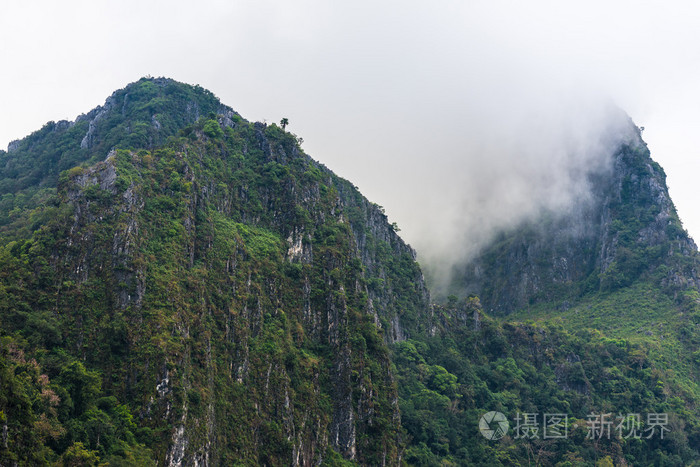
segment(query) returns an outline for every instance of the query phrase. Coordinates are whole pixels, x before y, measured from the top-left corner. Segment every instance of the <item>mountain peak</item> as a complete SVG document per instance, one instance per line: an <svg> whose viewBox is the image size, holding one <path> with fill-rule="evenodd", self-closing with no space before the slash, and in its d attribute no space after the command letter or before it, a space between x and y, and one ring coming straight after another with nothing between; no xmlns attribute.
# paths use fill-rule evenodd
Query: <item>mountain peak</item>
<svg viewBox="0 0 700 467"><path fill-rule="evenodd" d="M104 103L71 123L52 123L25 139L6 158L2 182L14 191L2 207L12 213L0 234L0 289L13 288L11 300L0 296L0 330L26 336L39 348L63 347L77 356L48 377L67 381L88 367L94 376L96 390L126 403L139 416L138 424L154 431L147 441L160 465L249 463L271 465L313 465L338 455L369 465L397 464L403 446L396 385L391 368L388 345L420 331L429 299L413 250L401 240L379 207L368 201L350 184L302 152L297 138L279 126L247 122L208 91L170 80L145 78L112 94ZM92 397L72 394L73 399L86 401L71 408L73 417L85 417L108 405ZM7 171L34 160L40 172L9 177ZM102 435L96 444L108 454L116 450L117 442ZM23 324L36 319L50 323L39 332ZM31 250L30 259L18 266L12 255ZM21 276L20 283L5 273L14 268ZM28 198L44 204L18 206ZM123 435L138 449L133 433ZM20 428L12 421L11 434Z"/></svg>
<svg viewBox="0 0 700 467"><path fill-rule="evenodd" d="M629 137L622 139L604 170L593 171L587 175L591 195L577 201L572 208L563 212L548 212L501 233L475 258L460 266L452 285L454 292L464 294L475 293L480 296L486 309L497 314L508 314L540 302L573 302L587 294L599 291L611 291L628 286L640 280L650 280L676 297L685 286L698 287L699 282L694 267L688 267L688 261L696 266L698 260L697 247L682 225L669 195L664 171L652 158L638 128L632 125Z"/></svg>
<svg viewBox="0 0 700 467"><path fill-rule="evenodd" d="M74 122L63 121L47 123L42 129L22 139L10 143L8 150L2 157L0 175L3 179L0 194L13 193L33 185L53 187L60 172L85 162L90 163L104 159L109 151L116 146L124 148L151 148L157 146L186 126L209 114L216 114L228 119L240 116L229 107L222 104L214 94L202 87L189 85L167 78L155 78L145 77L109 95L104 104L76 118Z"/></svg>
<svg viewBox="0 0 700 467"><path fill-rule="evenodd" d="M695 245L681 228L666 188L664 175L637 134L623 140L607 164L589 172L592 195L563 215L550 213L505 232L463 272L461 288L476 284L483 297L448 298L446 304L432 304L413 250L401 239L380 207L366 199L355 187L304 153L297 137L278 125L247 122L207 90L163 78L144 78L112 94L104 104L70 122L52 122L0 154L0 423L7 442L0 444L0 464L163 465L361 465L507 465L531 462L533 441L511 433L504 443L479 435L480 416L497 411L511 419L540 410L581 421L595 413L673 413L667 439L590 441L577 420L568 439L546 440L546 458L590 464L615 451L616 463L667 464L689 464L698 459L697 377L700 336ZM552 311L553 321L533 324L506 322L499 314L531 312L530 306ZM613 338L590 328L591 323L605 325Z"/></svg>

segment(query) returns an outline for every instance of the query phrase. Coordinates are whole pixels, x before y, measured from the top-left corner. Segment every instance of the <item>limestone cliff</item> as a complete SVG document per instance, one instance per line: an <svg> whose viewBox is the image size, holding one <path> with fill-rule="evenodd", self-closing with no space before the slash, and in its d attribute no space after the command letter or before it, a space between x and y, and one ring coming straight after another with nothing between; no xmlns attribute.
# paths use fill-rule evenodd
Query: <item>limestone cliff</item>
<svg viewBox="0 0 700 467"><path fill-rule="evenodd" d="M652 159L638 129L630 121L627 133L612 152L608 164L587 174L591 196L580 199L564 212L544 212L538 217L525 222L513 229L503 232L475 258L459 268L452 290L464 294L474 293L480 296L485 309L500 314L507 314L542 301L559 301L564 307L589 292L614 290L642 279L654 280L676 297L688 288L698 289L697 263L697 247L682 226L668 192L663 169Z"/></svg>
<svg viewBox="0 0 700 467"><path fill-rule="evenodd" d="M154 433L149 444L159 465L231 465L235 461L281 465L315 465L338 456L369 465L398 465L405 445L388 345L420 329L418 315L428 308L428 296L413 250L398 237L379 207L368 201L352 186L303 153L295 136L274 125L248 122L226 107L212 104L210 93L168 80L143 80L117 92L102 106L71 124L53 128L51 132L69 131L82 122L89 122L84 132L75 133L67 146L79 150L65 153L57 160L101 154L101 160L62 172L49 217L39 221L26 245L28 268L38 271L32 285L15 297L18 302L38 297L35 305L60 331L62 347L102 374L104 391L131 406L139 424ZM22 142L8 157L20 157L54 136L49 134ZM131 108L147 110L141 120L121 119ZM136 127L149 126L138 144L130 142ZM45 161L47 181L55 174L56 161ZM222 114L206 113L197 102L208 102ZM164 143L177 127L179 135Z"/></svg>

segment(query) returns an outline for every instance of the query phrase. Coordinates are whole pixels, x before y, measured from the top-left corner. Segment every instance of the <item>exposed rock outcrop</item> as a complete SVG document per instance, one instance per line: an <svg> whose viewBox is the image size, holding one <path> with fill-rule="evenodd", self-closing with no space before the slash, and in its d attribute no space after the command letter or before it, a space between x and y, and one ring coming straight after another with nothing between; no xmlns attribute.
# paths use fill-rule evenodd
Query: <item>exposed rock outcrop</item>
<svg viewBox="0 0 700 467"><path fill-rule="evenodd" d="M539 218L528 220L516 228L502 233L476 257L460 268L453 285L453 291L464 295L474 293L480 296L486 310L500 314L507 314L541 301L559 301L563 303L591 290L612 290L629 284L643 276L648 276L663 265L669 269L663 283L675 293L685 287L699 287L696 267L688 267L675 253L697 265L697 246L682 228L666 186L664 173L659 165L653 162L637 128L629 122L628 134L611 154L610 164L586 174L590 187L590 196L579 200L565 212L544 212Z"/></svg>

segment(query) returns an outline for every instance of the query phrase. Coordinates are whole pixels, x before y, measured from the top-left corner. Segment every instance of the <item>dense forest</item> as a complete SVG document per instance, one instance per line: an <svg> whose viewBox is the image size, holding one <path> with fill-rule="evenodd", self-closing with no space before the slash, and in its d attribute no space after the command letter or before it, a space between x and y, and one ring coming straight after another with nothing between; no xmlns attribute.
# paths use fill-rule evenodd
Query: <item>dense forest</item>
<svg viewBox="0 0 700 467"><path fill-rule="evenodd" d="M689 465L699 464L700 296L697 277L697 247L683 230L667 192L662 169L654 163L634 127L615 155L615 171L600 183L600 203L585 214L598 233L594 237L569 239L559 233L576 220L551 218L504 233L476 259L487 280L474 282L468 265L455 277L454 294L434 304L414 252L400 237L381 207L365 199L356 188L305 154L298 137L281 125L248 122L207 90L162 78L145 78L113 93L104 105L70 122L51 122L0 154L0 465ZM490 411L504 414L510 425L504 436L489 438L479 420ZM545 438L545 414L566 417L565 436ZM610 414L606 433L590 429L595 415ZM578 265L564 275L552 274L561 256Z"/></svg>

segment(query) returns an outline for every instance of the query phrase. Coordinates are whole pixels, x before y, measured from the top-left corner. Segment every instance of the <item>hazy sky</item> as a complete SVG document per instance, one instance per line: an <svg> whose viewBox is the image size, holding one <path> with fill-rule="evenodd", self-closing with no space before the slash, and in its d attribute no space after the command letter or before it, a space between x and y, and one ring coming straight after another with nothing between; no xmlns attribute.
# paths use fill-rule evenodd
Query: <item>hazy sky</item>
<svg viewBox="0 0 700 467"><path fill-rule="evenodd" d="M700 213L694 205L700 195L698 130L700 123L700 7L697 2L593 1L580 2L546 1L362 1L342 2L316 1L31 1L5 0L0 9L0 147L35 130L49 120L72 119L102 103L111 92L145 75L165 76L207 88L248 119L274 121L289 117L289 130L304 138L306 152L355 184L373 201L385 206L390 219L400 224L404 238L428 255L433 246L472 242L459 232L479 233L479 226L500 225L511 216L577 196L577 170L593 159L588 152L598 147L597 134L607 121L600 103L610 99L646 129L643 135L656 159L666 170L671 193L686 228L700 240Z"/></svg>

